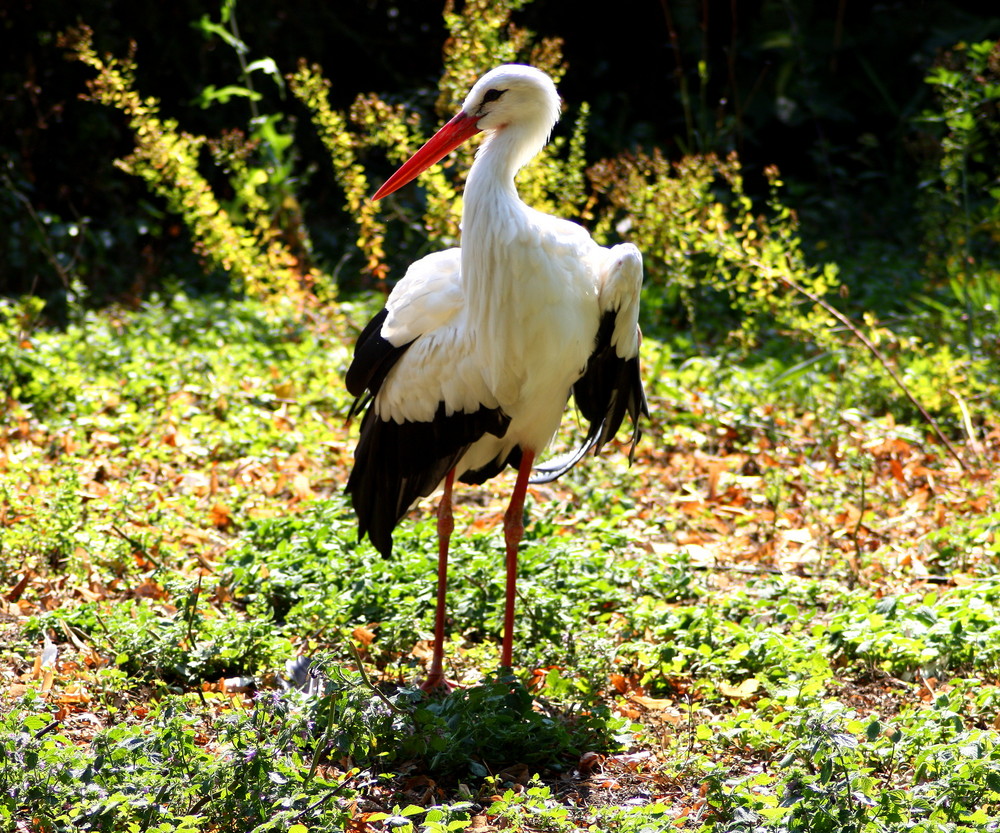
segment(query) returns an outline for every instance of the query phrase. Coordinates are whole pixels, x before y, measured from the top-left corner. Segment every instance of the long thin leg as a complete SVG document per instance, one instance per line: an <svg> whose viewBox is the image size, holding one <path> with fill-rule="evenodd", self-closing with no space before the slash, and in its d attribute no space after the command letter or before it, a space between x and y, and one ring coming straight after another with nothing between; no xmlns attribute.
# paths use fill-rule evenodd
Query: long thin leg
<svg viewBox="0 0 1000 833"><path fill-rule="evenodd" d="M506 583L504 629L500 666L504 669L510 669L512 665L512 655L518 548L524 531L523 518L525 496L534 458L534 452L522 449L522 456L515 485L504 521L504 530L506 549Z"/></svg>
<svg viewBox="0 0 1000 833"><path fill-rule="evenodd" d="M455 474L453 468L445 478L443 492L438 509L437 529L439 538L439 550L434 640L431 668L428 677L420 688L429 692L445 683L443 671L443 652L446 611L447 571L450 538L454 528L452 505L452 492Z"/></svg>

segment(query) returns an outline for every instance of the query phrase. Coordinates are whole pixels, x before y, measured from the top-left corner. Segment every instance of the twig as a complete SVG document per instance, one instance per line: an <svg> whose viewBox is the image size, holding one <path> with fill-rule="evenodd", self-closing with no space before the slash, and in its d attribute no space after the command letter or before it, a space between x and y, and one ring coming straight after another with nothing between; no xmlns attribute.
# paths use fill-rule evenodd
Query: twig
<svg viewBox="0 0 1000 833"><path fill-rule="evenodd" d="M219 797L222 793L221 789L211 792L207 792L194 802L188 809L186 815L193 816L199 811L208 803Z"/></svg>
<svg viewBox="0 0 1000 833"><path fill-rule="evenodd" d="M153 565L158 570L161 566L158 560L154 557L150 555L145 545L135 538L127 534L119 527L117 523L112 523L110 528L112 532L131 545L135 551L141 553L142 557Z"/></svg>
<svg viewBox="0 0 1000 833"><path fill-rule="evenodd" d="M72 283L69 271L60 264L49 243L49 235L45 225L36 212L30 200L16 188L10 176L5 173L2 176L3 185L16 199L22 203L41 235L40 248L46 258L60 279L66 289L70 288Z"/></svg>
<svg viewBox="0 0 1000 833"><path fill-rule="evenodd" d="M355 659L358 669L363 681L386 705L392 712L404 715L405 711L390 701L386 695L373 684L364 669L362 660L359 652L352 641L347 640L347 645Z"/></svg>
<svg viewBox="0 0 1000 833"><path fill-rule="evenodd" d="M199 572L196 586L191 588L188 598L185 602L184 610L182 615L186 626L186 636L191 647L194 648L196 641L195 626L194 621L202 588L202 574Z"/></svg>
<svg viewBox="0 0 1000 833"><path fill-rule="evenodd" d="M866 479L867 465L862 465L860 481L860 503L858 519L851 536L855 552L855 561L854 572L856 576L852 576L852 587L856 577L860 575L862 556L862 551L860 541L860 531L862 527L864 515L867 507L866 502Z"/></svg>
<svg viewBox="0 0 1000 833"><path fill-rule="evenodd" d="M323 804L332 798L336 797L343 788L347 781L342 784L337 785L322 795L313 803L301 811L295 819L300 820L308 816L311 817L313 812L319 808Z"/></svg>
<svg viewBox="0 0 1000 833"><path fill-rule="evenodd" d="M328 737L333 724L335 713L335 702L332 696L329 702L326 725L316 744L309 769L303 781L303 789L312 780L318 768L320 758L325 750Z"/></svg>
<svg viewBox="0 0 1000 833"><path fill-rule="evenodd" d="M963 399L957 391L953 390L949 390L949 392L955 400L961 412L963 425L967 436L968 443L976 456L980 458L984 450L975 433L968 407Z"/></svg>
<svg viewBox="0 0 1000 833"><path fill-rule="evenodd" d="M763 565L752 566L746 565L722 565L714 563L712 564L690 564L685 567L686 570L696 570L722 572L735 572L747 574L759 574L782 575L786 574L782 569L775 567Z"/></svg>

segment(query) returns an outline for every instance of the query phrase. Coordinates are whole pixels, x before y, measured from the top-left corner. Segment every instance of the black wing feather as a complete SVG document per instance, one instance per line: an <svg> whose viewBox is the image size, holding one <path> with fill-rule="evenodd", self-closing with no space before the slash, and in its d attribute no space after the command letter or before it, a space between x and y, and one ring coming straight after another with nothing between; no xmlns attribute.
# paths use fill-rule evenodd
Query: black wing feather
<svg viewBox="0 0 1000 833"><path fill-rule="evenodd" d="M582 415L590 424L588 434L579 447L568 453L536 467L531 483L545 483L553 481L570 469L592 450L596 454L618 431L627 413L633 424L631 457L641 433L639 415L649 417L649 411L642 384L638 356L621 359L612 343L617 311L610 311L603 314L595 342L595 348L581 377L573 386L574 399Z"/></svg>
<svg viewBox="0 0 1000 833"><path fill-rule="evenodd" d="M367 408L361 424L354 466L345 489L350 496L359 521L359 539L367 535L380 553L388 557L392 548L392 531L415 500L430 493L459 461L469 447L487 433L500 437L506 433L510 418L499 409L482 407L473 413L457 412L447 415L441 402L431 422L397 422L380 418L372 404L388 374L413 342L397 347L381 336L381 329L388 312L384 308L368 323L359 336L352 361L345 378L347 388L356 398L349 415L353 415Z"/></svg>
<svg viewBox="0 0 1000 833"><path fill-rule="evenodd" d="M500 437L506 433L510 418L498 408L481 408L473 413L456 412L446 416L443 402L431 422L398 422L382 419L370 405L362 421L354 465L345 490L351 497L359 523L359 540L366 534L382 556L389 556L392 548L392 531L415 500L431 493L459 461L470 446L487 433Z"/></svg>
<svg viewBox="0 0 1000 833"><path fill-rule="evenodd" d="M370 320L360 334L355 345L353 360L345 375L345 384L349 392L357 398L348 415L352 416L364 408L370 397L377 393L391 369L412 344L412 340L400 346L395 346L381 335L382 326L389 311L384 308Z"/></svg>

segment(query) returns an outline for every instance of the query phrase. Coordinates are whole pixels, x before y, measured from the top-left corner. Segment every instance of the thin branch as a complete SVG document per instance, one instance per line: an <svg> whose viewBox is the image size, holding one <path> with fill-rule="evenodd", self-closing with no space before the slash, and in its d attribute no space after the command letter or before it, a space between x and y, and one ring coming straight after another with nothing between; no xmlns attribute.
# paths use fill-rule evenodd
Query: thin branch
<svg viewBox="0 0 1000 833"><path fill-rule="evenodd" d="M38 230L41 236L39 247L66 289L71 287L71 274L60 262L49 244L49 232L37 213L29 198L18 190L10 176L3 172L2 181L5 188L22 204Z"/></svg>
<svg viewBox="0 0 1000 833"><path fill-rule="evenodd" d="M940 441L958 463L963 472L969 468L959 453L942 431L937 422L913 394L893 366L874 344L849 317L842 313L824 299L804 288L791 278L783 274L777 274L778 279L792 289L801 294L820 307L850 331L879 362L899 388L918 411ZM752 261L755 266L774 272L773 268L757 261Z"/></svg>
<svg viewBox="0 0 1000 833"><path fill-rule="evenodd" d="M404 714L405 711L392 702L371 680L365 670L362 659L358 650L352 641L349 639L345 641L356 662L358 670L366 686L393 712L399 714Z"/></svg>

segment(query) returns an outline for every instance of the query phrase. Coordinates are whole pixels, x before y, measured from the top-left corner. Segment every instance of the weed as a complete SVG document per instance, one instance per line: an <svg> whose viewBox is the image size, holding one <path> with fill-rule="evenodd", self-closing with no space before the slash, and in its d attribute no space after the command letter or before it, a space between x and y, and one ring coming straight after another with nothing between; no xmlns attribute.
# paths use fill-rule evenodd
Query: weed
<svg viewBox="0 0 1000 833"><path fill-rule="evenodd" d="M922 595L894 595L864 604L868 611L867 616L837 614L830 620L829 633L833 645L847 655L879 666L896 675L912 679L922 675L930 677L977 671L994 676L1000 669L1000 658L995 647L1000 632L996 623L997 583L993 580L980 582L939 595L933 592Z"/></svg>
<svg viewBox="0 0 1000 833"><path fill-rule="evenodd" d="M25 626L26 635L35 639L50 628L59 633L70 627L98 649L100 654L114 658L114 664L129 675L130 684L159 683L171 688L178 684L189 686L226 677L255 674L276 664L278 658L291 652L290 643L280 638L264 621L243 619L221 614L206 603L197 605L199 590L188 588L186 592L178 595L185 607L178 609L165 600L172 597L164 590L164 601L158 604L142 600L128 600L111 605L94 602L83 604L70 611L47 614L29 620Z"/></svg>

